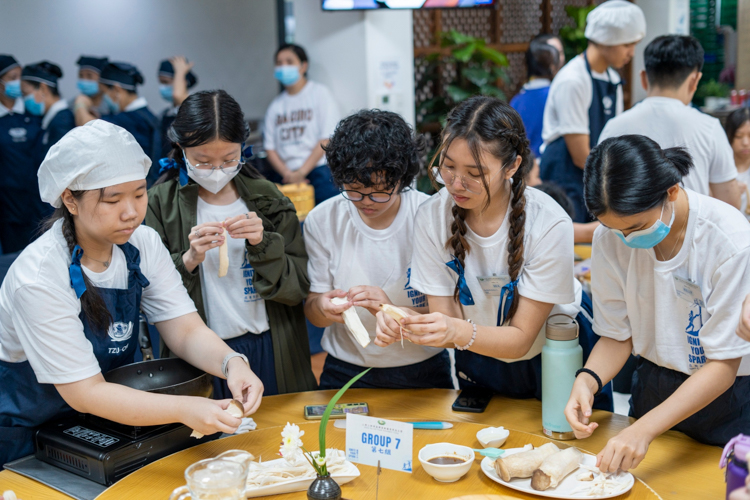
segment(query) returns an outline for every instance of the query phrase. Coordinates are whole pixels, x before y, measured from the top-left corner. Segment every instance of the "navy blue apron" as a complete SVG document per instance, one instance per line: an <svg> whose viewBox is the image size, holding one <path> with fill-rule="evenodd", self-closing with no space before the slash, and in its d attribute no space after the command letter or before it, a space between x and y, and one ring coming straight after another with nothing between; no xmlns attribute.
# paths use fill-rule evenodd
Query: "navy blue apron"
<svg viewBox="0 0 750 500"><path fill-rule="evenodd" d="M542 370L541 353L530 359L509 363L468 351L455 350L456 369L460 388L484 387L504 396L520 399L535 398L541 400L542 394ZM589 316L579 313L576 318L579 325L579 341L582 348L584 366L599 337L594 333L589 317L593 318L593 309L591 299L586 293L582 292L581 307ZM594 408L612 412L614 410L611 384L606 384L600 395L595 398ZM506 310L512 300L511 296L507 301Z"/></svg>
<svg viewBox="0 0 750 500"><path fill-rule="evenodd" d="M750 434L750 376L738 376L732 386L721 395L702 409L676 425L673 429L681 432L702 443L722 447L732 438L738 434ZM689 376L683 373L659 366L640 356L634 374L633 372L629 416L640 418L671 396Z"/></svg>
<svg viewBox="0 0 750 500"><path fill-rule="evenodd" d="M575 165L565 143L564 137L560 137L546 147L540 163L540 176L542 180L554 182L564 190L573 203L575 210L574 222L589 222L594 220L590 215L586 207L583 192L583 170ZM608 120L615 116L617 97L617 89L621 83L612 83L611 79L606 81L593 78L587 57L584 51L583 56L592 84L592 100L589 109L589 126L590 148L592 149L597 145L601 133Z"/></svg>
<svg viewBox="0 0 750 500"><path fill-rule="evenodd" d="M41 130L41 118L27 113L11 113L0 117L0 177L3 181L3 193L0 197L0 246L3 253L14 253L23 250L33 238L42 216L31 209L42 204L39 193L37 177L38 165L35 161L35 149Z"/></svg>
<svg viewBox="0 0 750 500"><path fill-rule="evenodd" d="M116 125L120 126L132 134L145 153L152 161L152 166L147 176L147 185L149 189L158 177L159 171L159 159L162 158L161 153L161 131L160 122L147 107L143 107L130 111L123 111L115 114L102 117L102 119Z"/></svg>
<svg viewBox="0 0 750 500"><path fill-rule="evenodd" d="M279 395L275 371L273 344L270 329L259 334L247 333L235 338L223 340L235 352L246 355L254 373L259 377L264 387L263 396ZM235 398L228 387L227 380L219 377L213 377L213 399L219 400Z"/></svg>
<svg viewBox="0 0 750 500"><path fill-rule="evenodd" d="M15 459L34 453L34 435L37 428L48 421L73 412L61 397L53 384L40 384L29 362L13 363L0 361L0 466ZM129 243L120 246L126 257L128 273L128 289L113 289L97 288L113 318L107 332L95 331L84 315L80 314L86 338L92 343L94 353L103 373L133 362L138 346L138 336L140 305L142 291L149 283L140 270L140 255L138 249ZM82 279L74 277L75 270L80 268L81 251L76 246L71 267L71 282L80 298Z"/></svg>

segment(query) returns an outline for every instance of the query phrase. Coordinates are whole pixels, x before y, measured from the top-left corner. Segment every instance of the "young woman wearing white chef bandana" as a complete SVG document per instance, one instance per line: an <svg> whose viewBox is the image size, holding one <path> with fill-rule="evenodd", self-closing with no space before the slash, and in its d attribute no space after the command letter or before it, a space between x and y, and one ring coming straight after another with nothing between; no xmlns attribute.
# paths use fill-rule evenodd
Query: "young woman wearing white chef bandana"
<svg viewBox="0 0 750 500"><path fill-rule="evenodd" d="M590 301L573 275L573 228L571 219L551 197L524 184L530 165L530 152L521 117L506 103L494 98L478 96L464 101L449 113L440 148L435 176L446 187L420 206L417 217L412 265L411 286L427 295L429 314L420 314L412 310L402 322L404 337L419 345L456 347L456 371L462 388L481 386L507 396L519 398L541 398L541 350L545 336L545 321L551 313L564 313L577 318L585 358L597 340L582 310L590 312ZM378 316L378 339L383 343L392 343L401 336L399 324L380 312ZM597 402L597 408L612 409L611 388L607 387Z"/></svg>
<svg viewBox="0 0 750 500"><path fill-rule="evenodd" d="M632 353L640 357L633 379L630 415L639 419L611 439L597 457L601 471L637 468L654 437L674 428L704 443L721 446L738 433L750 429L750 344L735 335L743 297L750 291L750 226L739 211L727 204L680 187L693 166L691 156L681 148L661 149L655 141L641 135L627 135L602 141L588 157L584 177L587 209L602 223L594 235L592 259L592 292L594 300L594 330L601 338L575 382L565 414L578 439L590 436L598 425L589 421L592 393L615 376Z"/></svg>
<svg viewBox="0 0 750 500"><path fill-rule="evenodd" d="M227 378L233 397L243 403L246 414L254 412L260 404L263 386L243 357L233 351L201 321L157 232L141 224L147 211L146 176L151 163L131 134L117 126L98 120L72 130L51 148L38 173L41 199L57 207L54 224L17 257L0 287L0 464L33 453L36 427L72 411L90 413L122 424L142 426L181 422L206 435L218 432L233 433L242 422L223 411L230 400L216 401L201 398L153 394L106 382L101 374L133 361L138 339L139 314L142 308L172 350L191 364L219 378Z"/></svg>

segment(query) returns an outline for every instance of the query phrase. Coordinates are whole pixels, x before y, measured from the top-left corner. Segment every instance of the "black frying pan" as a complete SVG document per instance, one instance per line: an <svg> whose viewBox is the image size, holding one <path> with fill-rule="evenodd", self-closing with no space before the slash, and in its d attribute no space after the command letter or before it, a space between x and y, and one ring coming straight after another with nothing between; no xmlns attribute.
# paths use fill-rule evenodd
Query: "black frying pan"
<svg viewBox="0 0 750 500"><path fill-rule="evenodd" d="M163 394L208 397L212 396L212 376L178 358L165 358L129 364L108 372L103 376L107 382L119 384L135 389L150 392Z"/></svg>

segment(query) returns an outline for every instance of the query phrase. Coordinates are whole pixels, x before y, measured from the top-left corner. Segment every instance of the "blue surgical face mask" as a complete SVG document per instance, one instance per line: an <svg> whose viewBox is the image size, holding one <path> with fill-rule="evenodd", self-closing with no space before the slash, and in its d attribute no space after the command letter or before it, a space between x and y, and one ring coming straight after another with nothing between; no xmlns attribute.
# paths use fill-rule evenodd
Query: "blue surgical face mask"
<svg viewBox="0 0 750 500"><path fill-rule="evenodd" d="M103 95L103 101L112 113L117 114L120 110L119 105L110 97L108 93L105 92Z"/></svg>
<svg viewBox="0 0 750 500"><path fill-rule="evenodd" d="M45 110L45 106L44 102L39 103L35 101L33 93L25 96L24 101L26 111L31 114L36 116L40 116L44 115Z"/></svg>
<svg viewBox="0 0 750 500"><path fill-rule="evenodd" d="M669 233L675 218L675 211L673 207L669 225L665 224L661 219L663 215L664 206L663 204L660 218L649 228L631 232L628 236L624 236L621 230L611 229L622 240L624 244L631 248L642 249L649 249L654 247L664 240Z"/></svg>
<svg viewBox="0 0 750 500"><path fill-rule="evenodd" d="M16 99L22 96L21 87L21 83L20 79L8 81L4 83L5 91L5 95L13 99Z"/></svg>
<svg viewBox="0 0 750 500"><path fill-rule="evenodd" d="M163 99L168 102L173 103L173 88L171 84L159 84L159 90L160 94Z"/></svg>
<svg viewBox="0 0 750 500"><path fill-rule="evenodd" d="M98 81L83 79L79 79L77 83L77 87L80 92L84 95L89 96L96 96L99 92L99 85Z"/></svg>
<svg viewBox="0 0 750 500"><path fill-rule="evenodd" d="M293 85L300 79L299 67L291 65L284 65L275 67L274 76L280 83L286 87Z"/></svg>

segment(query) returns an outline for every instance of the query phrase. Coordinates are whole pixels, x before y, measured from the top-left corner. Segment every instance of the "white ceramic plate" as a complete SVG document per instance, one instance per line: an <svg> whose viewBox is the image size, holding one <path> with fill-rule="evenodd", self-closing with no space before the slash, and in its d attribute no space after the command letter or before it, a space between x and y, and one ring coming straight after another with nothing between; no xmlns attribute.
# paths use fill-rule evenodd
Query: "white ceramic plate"
<svg viewBox="0 0 750 500"><path fill-rule="evenodd" d="M494 468L494 461L486 456L481 463L481 468L483 473L492 480L502 485L515 490L542 497L570 500L582 500L605 499L617 497L629 491L633 487L635 480L632 474L625 472L620 472L620 480L625 474L625 488L616 493L599 496L588 496L585 492L581 492L574 494L570 493L583 483L575 479L582 469L577 470L570 474L554 489L543 491L538 491L531 488L531 479L513 479L508 482L502 480L497 474ZM592 467L596 466L596 457L584 453L583 458L583 464ZM507 449L504 456L507 456L524 451L522 448Z"/></svg>
<svg viewBox="0 0 750 500"><path fill-rule="evenodd" d="M316 478L304 478L302 479L297 479L258 488L246 488L245 493L246 498L252 498L296 492L306 491ZM340 486L351 481L360 476L360 472L355 465L347 461L346 464L347 468L339 474L333 474L332 476ZM280 462L284 459L277 459L266 463Z"/></svg>

